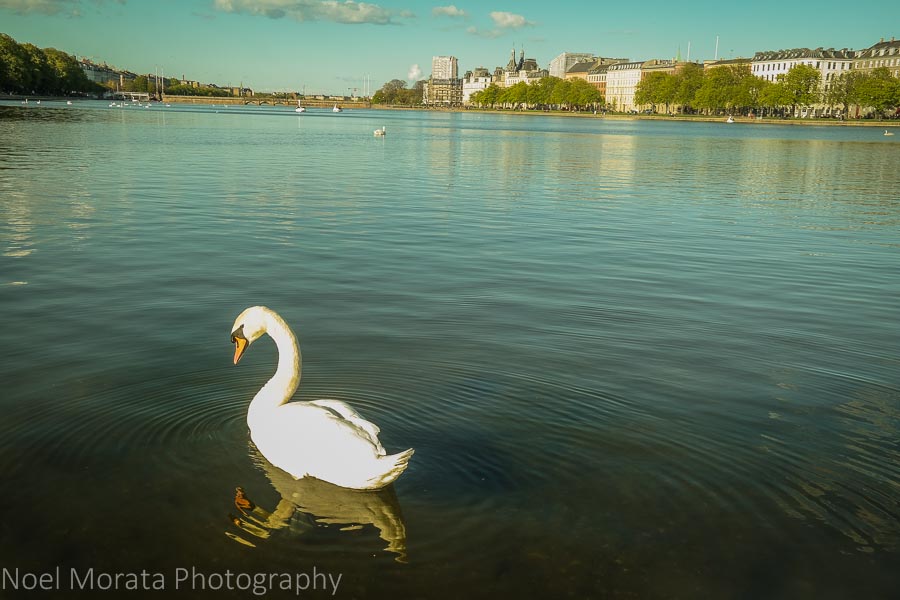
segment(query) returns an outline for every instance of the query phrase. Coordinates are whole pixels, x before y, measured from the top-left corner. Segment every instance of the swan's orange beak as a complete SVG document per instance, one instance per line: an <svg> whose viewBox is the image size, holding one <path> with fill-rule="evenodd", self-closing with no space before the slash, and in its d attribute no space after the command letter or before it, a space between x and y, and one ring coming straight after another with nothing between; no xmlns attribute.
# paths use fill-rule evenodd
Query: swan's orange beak
<svg viewBox="0 0 900 600"><path fill-rule="evenodd" d="M231 333L231 342L235 344L235 350L233 362L236 366L249 344L249 340L245 337L242 324Z"/></svg>
<svg viewBox="0 0 900 600"><path fill-rule="evenodd" d="M234 336L233 340L235 344L234 363L236 365L239 361L242 356L248 345L248 340L242 337L238 337Z"/></svg>

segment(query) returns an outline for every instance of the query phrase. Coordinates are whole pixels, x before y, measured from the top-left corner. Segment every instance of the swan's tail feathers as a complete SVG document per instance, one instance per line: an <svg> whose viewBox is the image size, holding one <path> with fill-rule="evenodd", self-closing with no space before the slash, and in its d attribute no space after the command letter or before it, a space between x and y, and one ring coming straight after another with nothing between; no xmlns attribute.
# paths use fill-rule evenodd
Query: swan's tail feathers
<svg viewBox="0 0 900 600"><path fill-rule="evenodd" d="M382 472L369 480L370 489L375 489L383 487L391 483L398 478L407 467L409 460L414 453L414 449L411 448L407 450L396 454L379 457L377 461L387 467L379 470Z"/></svg>

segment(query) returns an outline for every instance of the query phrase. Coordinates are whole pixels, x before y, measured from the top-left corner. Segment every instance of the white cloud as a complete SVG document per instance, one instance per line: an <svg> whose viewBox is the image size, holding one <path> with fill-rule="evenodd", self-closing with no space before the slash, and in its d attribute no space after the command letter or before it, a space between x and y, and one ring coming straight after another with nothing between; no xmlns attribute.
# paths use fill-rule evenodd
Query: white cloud
<svg viewBox="0 0 900 600"><path fill-rule="evenodd" d="M432 10L432 16L444 16L454 18L465 18L469 16L466 11L458 8L454 5L444 6L434 7Z"/></svg>
<svg viewBox="0 0 900 600"><path fill-rule="evenodd" d="M350 0L215 0L214 7L220 11L264 16L275 19L288 17L300 22L311 21L329 21L347 24L392 24L393 12L378 5ZM404 10L403 17L412 16Z"/></svg>
<svg viewBox="0 0 900 600"><path fill-rule="evenodd" d="M494 39L502 36L505 33L499 29L485 30L481 30L474 26L471 26L466 29L467 33L474 36L479 37L490 39Z"/></svg>
<svg viewBox="0 0 900 600"><path fill-rule="evenodd" d="M526 20L524 16L508 12L500 11L494 11L490 13L491 20L493 20L497 27L504 28L518 29L527 26L531 26L535 24Z"/></svg>
<svg viewBox="0 0 900 600"><path fill-rule="evenodd" d="M418 64L414 64L410 66L407 79L411 81L417 81L422 77L422 72Z"/></svg>

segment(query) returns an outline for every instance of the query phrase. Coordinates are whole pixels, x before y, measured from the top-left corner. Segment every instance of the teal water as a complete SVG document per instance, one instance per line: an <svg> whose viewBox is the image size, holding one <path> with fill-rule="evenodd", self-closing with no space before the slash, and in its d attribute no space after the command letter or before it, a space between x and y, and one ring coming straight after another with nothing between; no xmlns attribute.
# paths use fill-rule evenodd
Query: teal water
<svg viewBox="0 0 900 600"><path fill-rule="evenodd" d="M179 568L256 573L325 571L343 575L336 597L887 598L897 593L900 553L900 150L880 129L686 123L382 111L292 113L292 108L117 108L85 103L0 104L0 306L2 312L0 463L5 516L0 527L0 568L166 572ZM255 453L245 422L248 401L275 369L275 345L260 340L235 368L228 334L238 312L257 303L278 310L299 335L305 364L298 399L344 399L377 424L388 452L417 449L408 470L382 494L354 494L288 478ZM278 519L233 523L235 486ZM247 591L206 591L209 597L255 597Z"/></svg>

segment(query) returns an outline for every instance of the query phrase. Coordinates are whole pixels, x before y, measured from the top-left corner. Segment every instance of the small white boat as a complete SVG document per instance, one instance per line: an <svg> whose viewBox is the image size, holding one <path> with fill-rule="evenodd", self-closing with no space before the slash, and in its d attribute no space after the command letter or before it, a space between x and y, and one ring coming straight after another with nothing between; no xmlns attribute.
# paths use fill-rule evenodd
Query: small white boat
<svg viewBox="0 0 900 600"><path fill-rule="evenodd" d="M735 122L733 116L729 115L726 121L726 123L728 123L730 124Z"/></svg>
<svg viewBox="0 0 900 600"><path fill-rule="evenodd" d="M893 136L894 134L895 133L888 131L890 130L885 130L883 135L886 136Z"/></svg>
<svg viewBox="0 0 900 600"><path fill-rule="evenodd" d="M302 113L306 112L306 110L301 104L299 99L297 102L297 107L294 111L298 113Z"/></svg>
<svg viewBox="0 0 900 600"><path fill-rule="evenodd" d="M386 133L386 129L383 125L382 127L383 128L374 130L374 136L379 137L384 137Z"/></svg>
<svg viewBox="0 0 900 600"><path fill-rule="evenodd" d="M342 107L341 109L337 104L335 104L332 110L333 113L339 113L343 111Z"/></svg>

